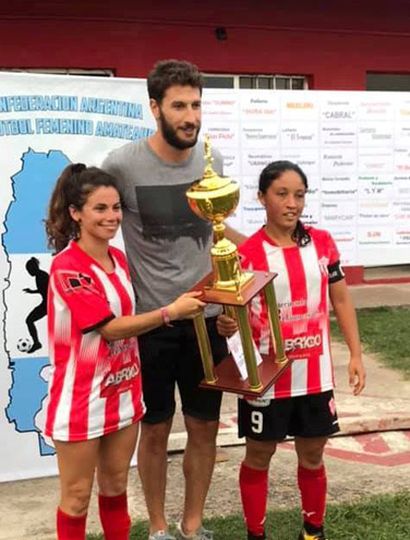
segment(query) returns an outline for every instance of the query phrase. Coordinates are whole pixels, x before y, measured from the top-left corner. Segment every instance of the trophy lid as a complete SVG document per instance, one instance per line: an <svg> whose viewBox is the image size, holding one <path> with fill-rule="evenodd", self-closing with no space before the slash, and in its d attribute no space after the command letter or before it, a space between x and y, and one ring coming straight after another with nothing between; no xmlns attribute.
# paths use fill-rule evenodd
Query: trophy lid
<svg viewBox="0 0 410 540"><path fill-rule="evenodd" d="M187 197L190 199L202 199L205 197L210 198L230 195L238 191L239 191L239 184L231 179L230 177L223 177L217 174L212 167L213 157L212 157L210 140L207 134L204 141L205 149L205 156L206 163L203 178L195 181L187 191Z"/></svg>

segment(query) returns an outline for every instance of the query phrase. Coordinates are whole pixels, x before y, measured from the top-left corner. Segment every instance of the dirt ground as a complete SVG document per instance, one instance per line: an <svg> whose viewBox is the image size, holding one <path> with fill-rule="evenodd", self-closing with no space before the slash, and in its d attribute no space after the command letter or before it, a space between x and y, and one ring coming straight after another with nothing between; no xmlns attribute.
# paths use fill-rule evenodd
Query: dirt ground
<svg viewBox="0 0 410 540"><path fill-rule="evenodd" d="M0 540L17 540L24 539L49 540L53 539L54 511L58 495L58 482L56 478L50 478L4 484L0 485L1 512L0 519ZM392 493L409 488L410 463L397 466L385 466L359 462L354 462L328 456L326 460L329 479L329 502L353 501L377 493ZM243 445L222 449L227 461L217 463L211 488L206 505L206 516L221 516L241 511L237 481L238 469L244 450ZM294 453L289 443L279 449L271 467L269 508L284 508L296 506L299 500L295 477L296 462ZM170 457L169 470L169 482L167 492L167 513L170 523L179 521L183 500L183 477L181 469L182 455L173 453ZM130 498L130 510L133 519L146 519L146 514L144 502L136 470L134 467L131 471L129 492ZM93 497L87 529L91 532L100 532L96 509L96 498ZM350 437L346 437L346 445Z"/></svg>

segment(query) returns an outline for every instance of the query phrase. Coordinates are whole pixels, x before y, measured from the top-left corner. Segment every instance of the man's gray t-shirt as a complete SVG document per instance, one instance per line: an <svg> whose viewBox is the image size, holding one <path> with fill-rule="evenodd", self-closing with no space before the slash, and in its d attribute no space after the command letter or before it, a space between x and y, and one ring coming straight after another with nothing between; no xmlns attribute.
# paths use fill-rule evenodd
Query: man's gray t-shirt
<svg viewBox="0 0 410 540"><path fill-rule="evenodd" d="M177 164L162 161L151 149L146 139L129 143L111 152L103 162L102 168L114 176L118 181L124 204L122 230L133 283L137 298L137 313L147 312L168 304L181 294L189 290L211 270L210 250L212 243L212 224L197 217L189 207L185 193L193 181L202 178L205 166L204 149L204 142L198 142L187 160ZM222 155L213 149L213 168L218 174L222 174ZM207 315L215 314L218 310L212 309L212 314L207 309Z"/></svg>

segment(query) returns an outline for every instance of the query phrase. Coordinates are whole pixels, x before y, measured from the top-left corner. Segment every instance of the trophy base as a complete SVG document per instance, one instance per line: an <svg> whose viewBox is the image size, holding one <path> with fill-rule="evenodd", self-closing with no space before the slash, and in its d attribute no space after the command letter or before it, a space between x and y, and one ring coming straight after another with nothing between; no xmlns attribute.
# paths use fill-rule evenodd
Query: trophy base
<svg viewBox="0 0 410 540"><path fill-rule="evenodd" d="M266 393L269 389L291 364L291 360L287 358L281 363L275 361L274 357L262 354L262 362L258 367L259 376L261 383L260 388L254 390L250 387L248 379L242 380L238 374L238 369L232 355L228 355L216 366L214 366L214 370L217 380L213 383L208 383L205 379L200 382L200 388L218 390L242 395L248 398L255 397L259 397Z"/></svg>

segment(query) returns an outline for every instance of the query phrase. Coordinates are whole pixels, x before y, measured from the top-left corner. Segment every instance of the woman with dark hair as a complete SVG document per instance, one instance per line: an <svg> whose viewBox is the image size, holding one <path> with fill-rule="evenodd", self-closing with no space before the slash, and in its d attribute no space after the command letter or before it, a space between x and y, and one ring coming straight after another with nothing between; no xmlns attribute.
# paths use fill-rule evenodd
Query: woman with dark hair
<svg viewBox="0 0 410 540"><path fill-rule="evenodd" d="M240 248L243 268L276 272L275 286L286 353L293 361L289 368L263 397L254 400L238 399L239 437L246 437L246 455L240 469L240 488L245 519L248 531L248 540L265 539L265 521L268 487L268 469L278 443L287 436L293 436L298 460L297 476L301 499L304 524L298 540L325 540L323 525L327 485L323 454L328 437L339 430L333 392L334 380L330 349L328 296L350 352L350 361L348 367L349 381L356 396L365 386L365 371L362 363L360 342L355 311L348 292L336 245L328 232L304 225L301 220L308 185L306 175L297 165L288 161L275 161L264 168L259 179L259 200L266 210L266 225L249 238ZM252 304L250 317L255 341L262 353L273 352L266 307L262 298L258 298ZM236 321L220 315L217 327L222 335L231 335L236 329Z"/></svg>
<svg viewBox="0 0 410 540"><path fill-rule="evenodd" d="M194 317L204 305L194 293L185 294L167 306L141 315L134 315L134 295L124 253L108 244L118 230L122 217L121 202L115 179L103 170L79 164L67 166L60 176L51 197L46 228L50 246L57 252L51 265L48 304L49 349L51 368L44 435L52 439L57 453L61 490L60 504L57 513L57 535L59 540L84 540L87 514L95 470L99 489L99 512L106 540L128 540L130 528L126 491L129 465L135 449L139 422L145 411L141 390L140 361L136 336L177 319Z"/></svg>

